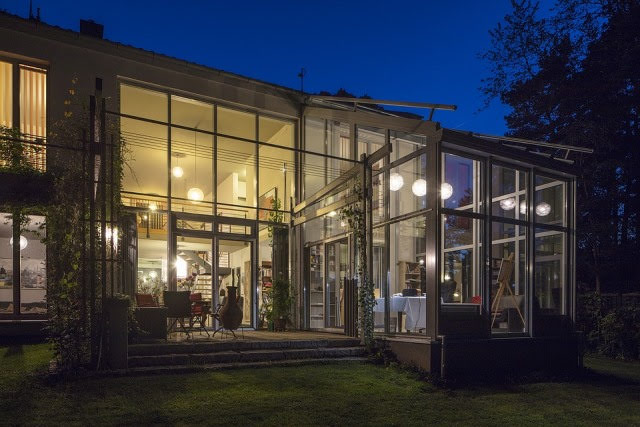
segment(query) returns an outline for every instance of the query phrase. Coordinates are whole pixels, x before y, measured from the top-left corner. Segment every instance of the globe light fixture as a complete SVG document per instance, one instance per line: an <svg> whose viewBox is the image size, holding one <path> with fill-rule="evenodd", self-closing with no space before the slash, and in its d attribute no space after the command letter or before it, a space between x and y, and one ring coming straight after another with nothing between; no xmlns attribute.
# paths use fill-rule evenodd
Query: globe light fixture
<svg viewBox="0 0 640 427"><path fill-rule="evenodd" d="M525 200L522 200L520 203L519 210L521 215L526 215L527 213L527 205Z"/></svg>
<svg viewBox="0 0 640 427"><path fill-rule="evenodd" d="M508 211L514 209L516 204L516 202L514 198L506 198L508 199L504 199L500 200L500 207L504 210Z"/></svg>
<svg viewBox="0 0 640 427"><path fill-rule="evenodd" d="M444 201L448 199L452 196L453 192L453 187L448 183L445 182L441 184L441 197Z"/></svg>
<svg viewBox="0 0 640 427"><path fill-rule="evenodd" d="M24 250L27 246L28 244L28 240L24 236L20 236L20 242L19 247L20 245L20 251ZM13 237L11 237L9 243L12 247L13 243Z"/></svg>
<svg viewBox="0 0 640 427"><path fill-rule="evenodd" d="M425 196L427 191L427 185L426 180L422 179L417 179L412 185L412 192L413 192L415 196L420 197Z"/></svg>
<svg viewBox="0 0 640 427"><path fill-rule="evenodd" d="M182 167L178 166L176 166L172 168L172 175L176 178L180 178L184 175L184 171Z"/></svg>
<svg viewBox="0 0 640 427"><path fill-rule="evenodd" d="M204 194L202 190L196 187L194 187L189 189L187 193L187 197L189 200L196 201L202 201L204 198Z"/></svg>
<svg viewBox="0 0 640 427"><path fill-rule="evenodd" d="M397 191L402 188L404 184L404 180L402 176L400 174L393 172L390 176L390 190L393 191Z"/></svg>
<svg viewBox="0 0 640 427"><path fill-rule="evenodd" d="M335 217L337 214L338 213L334 210L333 210L326 215L329 217Z"/></svg>
<svg viewBox="0 0 640 427"><path fill-rule="evenodd" d="M540 202L536 207L536 214L543 217L548 215L551 211L551 207L548 203L544 202Z"/></svg>

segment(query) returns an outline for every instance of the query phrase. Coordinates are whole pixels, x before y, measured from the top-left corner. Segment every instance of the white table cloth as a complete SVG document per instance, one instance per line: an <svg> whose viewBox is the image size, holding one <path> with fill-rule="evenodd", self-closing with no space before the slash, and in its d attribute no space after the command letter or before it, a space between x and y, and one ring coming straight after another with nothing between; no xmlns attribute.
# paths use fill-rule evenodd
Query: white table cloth
<svg viewBox="0 0 640 427"><path fill-rule="evenodd" d="M426 296L407 297L403 296L392 296L390 299L390 313L399 312L405 314L405 330L415 331L426 328ZM384 313L384 298L377 298L375 303L374 312Z"/></svg>

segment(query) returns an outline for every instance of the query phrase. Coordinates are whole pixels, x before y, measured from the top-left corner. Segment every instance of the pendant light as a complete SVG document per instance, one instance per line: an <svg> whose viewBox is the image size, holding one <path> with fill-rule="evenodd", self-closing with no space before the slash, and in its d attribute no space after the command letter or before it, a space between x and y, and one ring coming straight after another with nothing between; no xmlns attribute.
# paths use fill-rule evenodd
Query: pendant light
<svg viewBox="0 0 640 427"><path fill-rule="evenodd" d="M441 185L441 197L444 201L448 199L452 196L453 192L453 188L450 183L443 182Z"/></svg>
<svg viewBox="0 0 640 427"><path fill-rule="evenodd" d="M516 203L514 198L506 198L508 199L504 199L500 200L500 206L503 210L507 211L511 210L515 208Z"/></svg>
<svg viewBox="0 0 640 427"><path fill-rule="evenodd" d="M27 247L28 243L28 239L21 235L19 241L20 251L24 250ZM13 237L11 237L9 243L12 247L13 243Z"/></svg>
<svg viewBox="0 0 640 427"><path fill-rule="evenodd" d="M404 181L403 176L395 172L390 174L390 190L392 191L396 191L400 190L403 186L404 185Z"/></svg>
<svg viewBox="0 0 640 427"><path fill-rule="evenodd" d="M415 196L420 197L425 196L427 192L427 181L421 178L415 181L412 185L412 192L413 192Z"/></svg>
<svg viewBox="0 0 640 427"><path fill-rule="evenodd" d="M536 214L543 217L548 215L551 211L551 207L548 203L544 202L540 202L536 207Z"/></svg>
<svg viewBox="0 0 640 427"><path fill-rule="evenodd" d="M196 135L194 131L194 181L196 185L188 190L187 195L187 199L197 202L204 200L204 195L203 191L197 187L197 144Z"/></svg>

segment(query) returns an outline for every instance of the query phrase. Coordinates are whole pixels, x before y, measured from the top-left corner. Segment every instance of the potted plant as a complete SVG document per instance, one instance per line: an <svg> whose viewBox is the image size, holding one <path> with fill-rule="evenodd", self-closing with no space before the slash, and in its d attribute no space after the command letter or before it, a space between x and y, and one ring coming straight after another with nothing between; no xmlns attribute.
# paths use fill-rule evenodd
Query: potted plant
<svg viewBox="0 0 640 427"><path fill-rule="evenodd" d="M271 310L271 318L273 321L275 331L285 331L290 318L291 304L292 300L290 290L290 286L288 281L283 279L276 279L273 283L272 291Z"/></svg>

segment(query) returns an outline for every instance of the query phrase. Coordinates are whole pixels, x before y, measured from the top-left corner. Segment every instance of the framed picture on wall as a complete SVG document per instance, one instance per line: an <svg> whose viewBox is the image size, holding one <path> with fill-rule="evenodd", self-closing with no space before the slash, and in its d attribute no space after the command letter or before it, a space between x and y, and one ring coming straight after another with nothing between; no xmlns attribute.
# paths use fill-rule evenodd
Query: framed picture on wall
<svg viewBox="0 0 640 427"><path fill-rule="evenodd" d="M268 220L270 210L264 210L266 209L273 209L274 203L278 198L277 192L277 188L275 186L263 194L259 196L258 201L258 209L259 207L258 215L258 219L264 221Z"/></svg>

